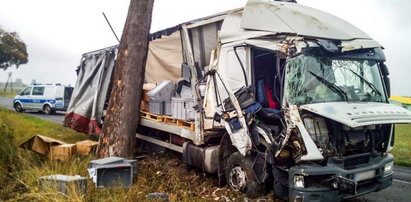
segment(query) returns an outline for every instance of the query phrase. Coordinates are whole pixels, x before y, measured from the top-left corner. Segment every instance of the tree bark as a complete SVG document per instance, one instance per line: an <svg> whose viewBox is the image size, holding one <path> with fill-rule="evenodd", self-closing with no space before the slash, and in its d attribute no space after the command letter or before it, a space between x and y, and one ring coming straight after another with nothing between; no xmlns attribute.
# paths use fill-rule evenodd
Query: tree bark
<svg viewBox="0 0 411 202"><path fill-rule="evenodd" d="M103 127L99 140L99 145L97 152L97 157L107 157L112 156L129 157L133 154L136 139L135 136L140 116L139 110L145 71L145 66L147 55L149 37L149 33L151 22L152 11L154 0L131 0L126 21L122 35L114 72L113 86Z"/></svg>

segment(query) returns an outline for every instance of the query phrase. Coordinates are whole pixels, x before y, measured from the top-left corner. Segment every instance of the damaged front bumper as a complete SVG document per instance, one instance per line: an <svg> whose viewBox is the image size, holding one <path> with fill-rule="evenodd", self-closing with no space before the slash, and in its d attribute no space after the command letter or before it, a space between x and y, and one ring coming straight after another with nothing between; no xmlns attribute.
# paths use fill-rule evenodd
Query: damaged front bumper
<svg viewBox="0 0 411 202"><path fill-rule="evenodd" d="M387 155L370 158L369 163L361 167L346 169L337 162L332 159L329 160L327 166L307 165L301 165L290 168L289 173L289 201L336 201L356 197L370 192L379 191L388 187L392 184L392 167L393 159L392 155L388 154Z"/></svg>

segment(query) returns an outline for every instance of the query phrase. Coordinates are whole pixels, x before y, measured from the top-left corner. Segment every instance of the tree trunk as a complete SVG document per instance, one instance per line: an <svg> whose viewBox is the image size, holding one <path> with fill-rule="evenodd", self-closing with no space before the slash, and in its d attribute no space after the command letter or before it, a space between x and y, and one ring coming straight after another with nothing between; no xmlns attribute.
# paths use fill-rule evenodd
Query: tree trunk
<svg viewBox="0 0 411 202"><path fill-rule="evenodd" d="M126 21L122 35L114 72L113 87L106 116L104 122L103 129L99 139L99 146L97 152L97 157L107 157L112 156L129 157L133 154L136 139L135 136L139 120L140 101L142 96L142 88L144 80L145 66L147 56L149 33L151 22L152 11L154 0L131 0Z"/></svg>

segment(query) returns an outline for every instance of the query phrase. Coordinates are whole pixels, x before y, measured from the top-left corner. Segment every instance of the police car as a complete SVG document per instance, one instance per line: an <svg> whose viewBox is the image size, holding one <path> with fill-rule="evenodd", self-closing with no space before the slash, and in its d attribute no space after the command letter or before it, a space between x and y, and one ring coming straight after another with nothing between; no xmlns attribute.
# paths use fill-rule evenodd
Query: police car
<svg viewBox="0 0 411 202"><path fill-rule="evenodd" d="M71 95L73 91L73 87L65 86L58 84L34 84L29 86L24 89L14 98L13 103L14 108L18 112L22 112L26 110L34 110L43 111L46 115L52 114L56 111L66 111L69 103Z"/></svg>

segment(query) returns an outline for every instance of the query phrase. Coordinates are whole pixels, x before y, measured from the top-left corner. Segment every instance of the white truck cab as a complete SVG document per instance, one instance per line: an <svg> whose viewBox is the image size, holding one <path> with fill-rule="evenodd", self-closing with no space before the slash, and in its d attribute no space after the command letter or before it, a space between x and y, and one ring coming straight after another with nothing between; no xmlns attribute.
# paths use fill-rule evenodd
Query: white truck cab
<svg viewBox="0 0 411 202"><path fill-rule="evenodd" d="M15 97L13 101L13 106L17 112L21 112L27 110L35 110L42 111L48 115L53 113L56 111L66 111L68 105L70 100L73 89L73 87L65 86L58 84L32 84L24 89L17 95Z"/></svg>

